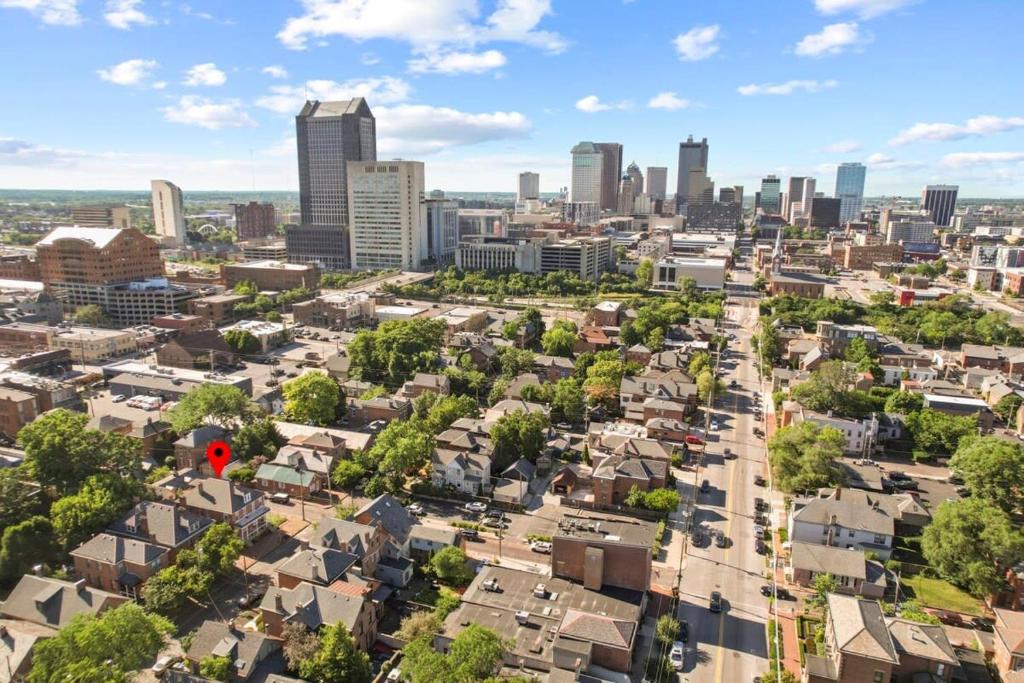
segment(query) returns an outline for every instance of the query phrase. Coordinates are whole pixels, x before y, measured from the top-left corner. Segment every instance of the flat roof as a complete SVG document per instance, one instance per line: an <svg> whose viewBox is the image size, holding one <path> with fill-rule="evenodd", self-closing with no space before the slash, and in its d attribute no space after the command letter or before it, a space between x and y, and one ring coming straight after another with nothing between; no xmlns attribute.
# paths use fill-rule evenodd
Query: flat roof
<svg viewBox="0 0 1024 683"><path fill-rule="evenodd" d="M207 376L211 373L205 371L173 367L165 367L132 360L125 360L108 364L103 367L104 373L110 375L127 374L164 377L171 379L177 378L182 380L201 383L205 382L218 381ZM235 383L250 379L243 375L220 375L222 382L231 382Z"/></svg>
<svg viewBox="0 0 1024 683"><path fill-rule="evenodd" d="M311 270L313 266L306 264L297 264L289 263L273 260L261 260L259 261L254 261L226 264L230 267L252 269L258 269L293 270L295 271L306 270Z"/></svg>
<svg viewBox="0 0 1024 683"><path fill-rule="evenodd" d="M657 527L655 523L627 517L595 512L575 511L563 513L558 523L556 537L575 538L591 541L599 541L629 545L653 547Z"/></svg>

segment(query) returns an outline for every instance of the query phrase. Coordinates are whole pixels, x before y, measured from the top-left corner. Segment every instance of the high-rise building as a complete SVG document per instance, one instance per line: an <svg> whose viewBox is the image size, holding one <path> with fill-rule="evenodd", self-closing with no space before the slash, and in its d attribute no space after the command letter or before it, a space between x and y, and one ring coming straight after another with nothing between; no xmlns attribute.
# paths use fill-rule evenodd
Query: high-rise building
<svg viewBox="0 0 1024 683"><path fill-rule="evenodd" d="M647 175L646 179L647 187L647 193L652 200L663 200L666 198L667 184L667 167L647 167Z"/></svg>
<svg viewBox="0 0 1024 683"><path fill-rule="evenodd" d="M623 146L618 143L597 143L597 147L602 152L601 190L600 209L608 211L616 211L618 207L618 195L619 183L622 176L622 156Z"/></svg>
<svg viewBox="0 0 1024 683"><path fill-rule="evenodd" d="M940 227L946 227L950 225L955 209L958 191L958 186L952 185L929 185L923 190L921 207L929 211L935 224Z"/></svg>
<svg viewBox="0 0 1024 683"><path fill-rule="evenodd" d="M72 208L72 224L82 227L108 227L124 229L131 228L130 209L124 206L114 207L90 206L81 206Z"/></svg>
<svg viewBox="0 0 1024 683"><path fill-rule="evenodd" d="M644 191L644 177L638 166L635 162L631 162L627 168L626 174L632 181L633 198L642 195Z"/></svg>
<svg viewBox="0 0 1024 683"><path fill-rule="evenodd" d="M788 187L788 191L785 195L785 201L782 202L782 212L792 223L794 206L802 203L803 199L803 184L806 177L790 177Z"/></svg>
<svg viewBox="0 0 1024 683"><path fill-rule="evenodd" d="M692 194L690 184L692 176L691 170L696 169L700 170L702 176L707 174L709 148L707 138L703 138L700 142L695 142L691 134L686 141L679 144L677 183L676 197L677 207L677 213L682 213L682 206Z"/></svg>
<svg viewBox="0 0 1024 683"><path fill-rule="evenodd" d="M800 208L800 218L810 219L815 198L816 188L816 182L815 178L808 177L803 180L802 196Z"/></svg>
<svg viewBox="0 0 1024 683"><path fill-rule="evenodd" d="M246 204L233 204L236 221L236 232L239 240L260 239L275 234L276 228L275 207L270 203L262 203L251 201Z"/></svg>
<svg viewBox="0 0 1024 683"><path fill-rule="evenodd" d="M315 263L328 270L348 269L350 265L348 226L350 221L348 203L347 163L353 161L376 161L376 137L375 120L364 98L338 101L307 101L295 119L298 156L301 225L285 232L290 260L301 263Z"/></svg>
<svg viewBox="0 0 1024 683"><path fill-rule="evenodd" d="M594 202L600 209L601 203L604 155L598 146L591 142L583 141L572 148L572 180L570 201L575 202Z"/></svg>
<svg viewBox="0 0 1024 683"><path fill-rule="evenodd" d="M736 203L735 191L735 187L723 187L719 189L719 202L725 204L732 204Z"/></svg>
<svg viewBox="0 0 1024 683"><path fill-rule="evenodd" d="M714 203L714 184L702 169L696 168L690 169L690 176L688 184L690 194L686 199L688 205L700 205Z"/></svg>
<svg viewBox="0 0 1024 683"><path fill-rule="evenodd" d="M539 174L534 172L521 172L518 178L518 198L520 201L530 199L539 199Z"/></svg>
<svg viewBox="0 0 1024 683"><path fill-rule="evenodd" d="M630 215L633 213L634 193L635 182L633 178L628 175L622 177L620 183L618 195L619 199L617 213L621 215Z"/></svg>
<svg viewBox="0 0 1024 683"><path fill-rule="evenodd" d="M162 241L175 246L181 246L185 243L186 231L186 226L182 191L179 187L167 180L151 180L152 202L155 231Z"/></svg>
<svg viewBox="0 0 1024 683"><path fill-rule="evenodd" d="M841 226L840 215L841 200L837 198L815 197L809 209L810 213L807 216L810 227L835 228Z"/></svg>
<svg viewBox="0 0 1024 683"><path fill-rule="evenodd" d="M844 225L849 222L859 220L863 202L866 168L863 164L854 162L846 162L839 165L837 169L835 197L840 199L840 225Z"/></svg>
<svg viewBox="0 0 1024 683"><path fill-rule="evenodd" d="M448 265L453 262L456 249L458 244L459 216L458 202L454 200L438 199L425 199L427 226L427 258L435 264Z"/></svg>
<svg viewBox="0 0 1024 683"><path fill-rule="evenodd" d="M781 180L774 175L769 175L761 180L761 184L759 208L766 214L778 214L780 211L780 202Z"/></svg>
<svg viewBox="0 0 1024 683"><path fill-rule="evenodd" d="M348 192L350 249L352 268L358 270L403 269L408 270L420 269L428 257L427 208L424 202L424 164L416 161L393 160L377 162L348 161Z"/></svg>

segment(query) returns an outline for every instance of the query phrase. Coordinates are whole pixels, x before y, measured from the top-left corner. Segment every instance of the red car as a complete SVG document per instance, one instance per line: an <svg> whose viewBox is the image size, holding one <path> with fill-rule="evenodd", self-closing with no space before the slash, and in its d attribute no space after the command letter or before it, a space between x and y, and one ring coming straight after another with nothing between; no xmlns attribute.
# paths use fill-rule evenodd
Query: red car
<svg viewBox="0 0 1024 683"><path fill-rule="evenodd" d="M685 440L686 444L697 445L704 445L704 441L699 437L695 435L689 434L691 435L686 435Z"/></svg>

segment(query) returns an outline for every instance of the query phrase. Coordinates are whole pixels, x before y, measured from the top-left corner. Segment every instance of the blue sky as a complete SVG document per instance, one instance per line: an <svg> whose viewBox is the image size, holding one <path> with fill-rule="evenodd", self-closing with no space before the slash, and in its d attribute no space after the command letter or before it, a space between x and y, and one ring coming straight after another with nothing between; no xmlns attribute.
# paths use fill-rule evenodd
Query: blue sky
<svg viewBox="0 0 1024 683"><path fill-rule="evenodd" d="M689 134L710 139L710 174L717 185L744 184L751 193L764 174L815 176L826 193L834 188L834 165L844 160L867 163L867 193L916 195L927 181L960 184L962 196L1024 196L1024 84L1020 66L1020 28L1024 23L1024 2L988 0L716 0L361 0L0 0L0 43L8 49L0 78L0 187L145 190L152 177L166 177L190 189L296 189L293 119L306 94L325 99L365 95L378 120L378 156L424 160L429 188L514 191L517 171L540 171L542 191L553 191L569 182L569 149L579 140L621 142L626 162L669 167L669 186L674 187L677 143Z"/></svg>

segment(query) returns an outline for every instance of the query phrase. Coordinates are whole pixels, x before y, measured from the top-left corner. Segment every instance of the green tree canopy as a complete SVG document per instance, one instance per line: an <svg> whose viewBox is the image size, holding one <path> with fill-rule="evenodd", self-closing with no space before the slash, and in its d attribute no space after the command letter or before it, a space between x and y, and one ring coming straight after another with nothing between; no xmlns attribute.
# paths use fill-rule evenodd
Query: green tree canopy
<svg viewBox="0 0 1024 683"><path fill-rule="evenodd" d="M358 649L352 636L343 623L323 627L320 634L320 646L314 656L301 662L299 666L299 674L303 679L320 683L368 683L372 678L369 655Z"/></svg>
<svg viewBox="0 0 1024 683"><path fill-rule="evenodd" d="M920 411L923 406L923 395L914 392L904 391L897 391L889 396L886 400L885 405L885 412L907 415Z"/></svg>
<svg viewBox="0 0 1024 683"><path fill-rule="evenodd" d="M951 453L955 451L961 439L977 433L977 415L957 416L927 408L907 416L906 425L912 436L916 447L928 453Z"/></svg>
<svg viewBox="0 0 1024 683"><path fill-rule="evenodd" d="M198 567L199 560L194 551L187 550L180 553L176 564L162 569L147 580L142 589L142 596L149 611L164 615L172 615L183 608L190 600L205 600L214 579L213 574Z"/></svg>
<svg viewBox="0 0 1024 683"><path fill-rule="evenodd" d="M267 417L261 417L241 427L232 442L232 450L237 457L246 462L257 456L264 456L268 458L273 458L277 452L287 441L277 429L275 421Z"/></svg>
<svg viewBox="0 0 1024 683"><path fill-rule="evenodd" d="M541 339L541 344L545 354L554 356L571 357L576 339L575 325L570 323L571 327L564 324L564 321L560 321L545 332Z"/></svg>
<svg viewBox="0 0 1024 683"><path fill-rule="evenodd" d="M652 285L653 273L653 263L651 259L645 258L640 260L635 272L636 281L641 287L648 288Z"/></svg>
<svg viewBox="0 0 1024 683"><path fill-rule="evenodd" d="M787 493L835 485L842 481L842 473L835 461L842 456L845 440L842 433L831 427L823 427L808 421L799 424L786 426L778 430L769 441L769 460L776 483L780 489Z"/></svg>
<svg viewBox="0 0 1024 683"><path fill-rule="evenodd" d="M262 349L262 345L257 337L247 330L237 328L228 330L223 336L225 343L229 346L237 353L247 355L259 353Z"/></svg>
<svg viewBox="0 0 1024 683"><path fill-rule="evenodd" d="M581 382L575 378L569 377L560 380L554 384L553 394L550 402L553 415L559 417L563 420L572 424L579 424L584 420L586 408L585 394Z"/></svg>
<svg viewBox="0 0 1024 683"><path fill-rule="evenodd" d="M949 468L961 476L974 497L986 500L1010 514L1020 510L1024 501L1024 446L996 436L962 438L956 451L949 463Z"/></svg>
<svg viewBox="0 0 1024 683"><path fill-rule="evenodd" d="M100 306L95 304L88 304L77 307L73 315L73 321L78 324L97 327L101 327L109 325L110 321Z"/></svg>
<svg viewBox="0 0 1024 683"><path fill-rule="evenodd" d="M449 428L456 420L466 417L477 417L479 413L479 405L473 397L462 395L464 396L448 396L438 399L426 414L425 425L431 434L436 435Z"/></svg>
<svg viewBox="0 0 1024 683"><path fill-rule="evenodd" d="M229 657L225 656L208 655L201 660L199 666L200 674L207 678L218 681L228 681L232 667L232 661Z"/></svg>
<svg viewBox="0 0 1024 683"><path fill-rule="evenodd" d="M520 409L501 417L492 427L490 435L493 447L494 468L498 471L503 470L521 457L534 462L543 450L549 425L547 416L541 413L526 413Z"/></svg>
<svg viewBox="0 0 1024 683"><path fill-rule="evenodd" d="M246 417L250 409L250 398L236 386L210 383L200 385L184 395L168 414L172 428L177 434L186 434L204 424L214 425L229 430L237 422Z"/></svg>
<svg viewBox="0 0 1024 683"><path fill-rule="evenodd" d="M255 296L259 292L258 288L254 282L250 280L242 280L235 284L233 291L235 294L249 296Z"/></svg>
<svg viewBox="0 0 1024 683"><path fill-rule="evenodd" d="M390 386L398 386L418 372L431 372L437 367L440 357L440 349L444 333L444 324L442 320L414 318L409 320L395 320L385 321L375 330L360 330L347 348L351 362L350 374L353 378L380 383Z"/></svg>
<svg viewBox="0 0 1024 683"><path fill-rule="evenodd" d="M791 392L794 399L810 410L823 413L830 411L837 415L856 418L862 417L871 410L862 392L852 390L854 375L852 368L841 361L825 361L813 372L808 380L794 387Z"/></svg>
<svg viewBox="0 0 1024 683"><path fill-rule="evenodd" d="M282 644L283 654L289 670L297 672L302 662L314 658L321 644L316 634L310 631L306 625L298 621L292 621L285 624L282 630Z"/></svg>
<svg viewBox="0 0 1024 683"><path fill-rule="evenodd" d="M226 522L217 522L210 526L197 545L197 551L201 568L215 575L227 575L233 570L236 562L244 549L245 544L231 525Z"/></svg>
<svg viewBox="0 0 1024 683"><path fill-rule="evenodd" d="M985 597L1003 587L1005 569L1024 559L1024 539L1019 528L1006 513L986 500L974 497L955 501L945 500L933 513L932 521L923 531L921 547L924 556L943 578L965 589L978 598Z"/></svg>
<svg viewBox="0 0 1024 683"><path fill-rule="evenodd" d="M993 408L993 412L1000 416L1007 424L1013 424L1016 418L1017 413L1021 405L1024 401L1018 394L1014 393L1005 396L999 400Z"/></svg>
<svg viewBox="0 0 1024 683"><path fill-rule="evenodd" d="M393 477L418 470L428 462L434 443L433 437L420 420L413 418L408 420L390 422L378 435L368 453L368 459L377 464L382 474Z"/></svg>
<svg viewBox="0 0 1024 683"><path fill-rule="evenodd" d="M18 523L6 527L0 538L0 578L6 581L14 581L29 573L36 564L50 565L58 559L58 547L55 541L55 533L50 519L41 515L36 515Z"/></svg>
<svg viewBox="0 0 1024 683"><path fill-rule="evenodd" d="M528 350L519 349L509 346L500 348L498 355L498 363L502 377L513 378L532 369L534 361L534 353Z"/></svg>
<svg viewBox="0 0 1024 683"><path fill-rule="evenodd" d="M352 491L366 475L366 471L364 467L354 460L341 460L335 466L332 475L332 480L333 484L344 491Z"/></svg>
<svg viewBox="0 0 1024 683"><path fill-rule="evenodd" d="M285 400L285 413L290 421L318 426L327 426L335 421L341 396L341 390L336 381L330 376L316 372L309 372L283 384L283 393Z"/></svg>
<svg viewBox="0 0 1024 683"><path fill-rule="evenodd" d="M52 505L50 517L56 536L66 550L71 550L110 524L131 507L134 498L142 495L144 491L140 481L132 479L125 479L115 474L100 474L89 477L79 491L59 499Z"/></svg>
<svg viewBox="0 0 1024 683"><path fill-rule="evenodd" d="M466 585L472 580L473 574L467 564L468 560L464 552L456 546L446 546L434 554L430 559L430 567L439 580L448 584L460 587Z"/></svg>

